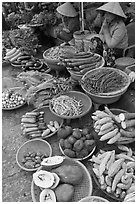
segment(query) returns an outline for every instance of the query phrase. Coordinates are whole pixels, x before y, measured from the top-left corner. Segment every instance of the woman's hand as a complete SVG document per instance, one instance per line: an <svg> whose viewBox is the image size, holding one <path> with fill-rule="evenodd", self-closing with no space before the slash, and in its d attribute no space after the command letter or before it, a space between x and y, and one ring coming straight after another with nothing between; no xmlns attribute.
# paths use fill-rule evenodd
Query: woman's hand
<svg viewBox="0 0 137 204"><path fill-rule="evenodd" d="M102 29L104 33L108 32L108 25L106 19L105 19L102 26Z"/></svg>

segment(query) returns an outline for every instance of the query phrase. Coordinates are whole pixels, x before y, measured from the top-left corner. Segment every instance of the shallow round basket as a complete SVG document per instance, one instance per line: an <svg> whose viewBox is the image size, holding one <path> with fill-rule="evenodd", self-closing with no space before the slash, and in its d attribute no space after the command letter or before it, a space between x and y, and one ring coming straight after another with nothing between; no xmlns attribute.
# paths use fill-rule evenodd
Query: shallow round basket
<svg viewBox="0 0 137 204"><path fill-rule="evenodd" d="M122 109L119 109L113 108L109 110L113 113L113 114L118 115L121 113L127 113L127 111ZM120 144L129 144L135 141L135 138L131 138L130 140L126 141L127 140L123 141L118 141L115 143Z"/></svg>
<svg viewBox="0 0 137 204"><path fill-rule="evenodd" d="M63 124L63 121L65 121L61 118L53 114L50 110L48 106L44 106L44 107L33 110L35 112L39 112L43 111L44 113L44 122L47 124L49 124L50 121L57 121L59 124L59 128L61 128ZM42 137L42 139L44 139L50 137L54 135L58 132L59 129L57 130L56 131L51 133L47 135Z"/></svg>
<svg viewBox="0 0 137 204"><path fill-rule="evenodd" d="M62 95L70 96L68 97L75 98L75 100L80 101L81 101L82 105L83 103L82 109L82 113L78 115L73 116L69 116L59 115L53 110L53 107L51 101L49 103L49 107L52 113L57 116L65 119L73 119L80 118L88 113L92 107L92 102L90 98L90 97L85 94L81 92L75 91L72 91L68 92Z"/></svg>
<svg viewBox="0 0 137 204"><path fill-rule="evenodd" d="M108 200L102 197L96 196L88 196L84 198L79 201L80 202L110 202Z"/></svg>
<svg viewBox="0 0 137 204"><path fill-rule="evenodd" d="M20 93L25 100L25 95L26 91L24 91L23 87L15 87L13 88L7 89L13 91L15 93ZM25 102L21 104L11 108L6 108L2 107L2 110L14 110L19 108L25 105L26 104L26 100L23 101Z"/></svg>
<svg viewBox="0 0 137 204"><path fill-rule="evenodd" d="M94 152L96 148L96 146L94 146L91 152L86 156L82 158L72 158L71 156L71 158L67 156L64 152L64 151L61 146L59 142L59 148L62 154L66 157L72 159L76 161L81 161L86 159L90 157L90 155L91 157Z"/></svg>
<svg viewBox="0 0 137 204"><path fill-rule="evenodd" d="M66 158L65 159L62 164L63 166L63 164L68 165L78 166L83 173L83 178L80 184L74 186L75 189L74 194L72 198L72 201L70 202L77 202L83 198L87 196L90 196L92 193L93 187L92 183L92 179L87 169L81 162L72 160L73 159ZM39 196L41 192L40 188L34 184L33 180L32 179L31 188L31 193L33 202L39 202ZM44 171L44 166L42 167L40 167L39 170L43 169Z"/></svg>
<svg viewBox="0 0 137 204"><path fill-rule="evenodd" d="M92 70L88 72L83 76L81 80L84 81L91 76L92 76L93 73L97 70L97 71L101 69L103 70L105 69L110 70L110 69L115 71L120 74L124 76L122 77L125 77L127 81L127 83L124 87L117 91L108 93L101 93L101 95L99 94L95 94L90 92L86 89L82 83L81 84L82 89L88 94L93 101L94 103L101 104L111 104L119 100L122 95L126 92L131 82L130 83L130 79L128 75L124 72L120 70L113 68L107 67L103 67L101 68L97 68Z"/></svg>
<svg viewBox="0 0 137 204"><path fill-rule="evenodd" d="M48 57L47 55L51 50L52 49L56 48L55 49L59 46L55 46L55 47L50 48L45 51L44 50L43 57L45 62L51 70L60 71L66 69L66 67L62 65L58 65L58 64L60 61L61 60L54 58L56 57L52 58ZM75 51L75 48L72 46L64 46L64 50L67 50L65 51L70 50Z"/></svg>
<svg viewBox="0 0 137 204"><path fill-rule="evenodd" d="M47 141L40 139L32 139L32 140L25 142L18 150L16 154L16 161L19 167L22 169L26 171L35 171L39 168L30 169L23 166L22 161L25 154L30 152L34 152L44 154L50 156L48 157L52 156L52 150L51 146Z"/></svg>

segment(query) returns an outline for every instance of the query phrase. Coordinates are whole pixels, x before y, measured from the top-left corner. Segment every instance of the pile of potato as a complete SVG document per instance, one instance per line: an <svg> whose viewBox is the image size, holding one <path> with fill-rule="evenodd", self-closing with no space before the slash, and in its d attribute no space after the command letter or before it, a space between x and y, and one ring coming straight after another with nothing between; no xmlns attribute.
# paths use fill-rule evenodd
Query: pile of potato
<svg viewBox="0 0 137 204"><path fill-rule="evenodd" d="M59 142L60 146L63 151L63 153L67 156L71 158L83 158L87 157L94 148L95 147L95 143L94 139L92 135L87 128L81 129L77 128L75 129L71 129L73 128L69 126L65 126L65 127L60 128L57 134L60 139Z"/></svg>

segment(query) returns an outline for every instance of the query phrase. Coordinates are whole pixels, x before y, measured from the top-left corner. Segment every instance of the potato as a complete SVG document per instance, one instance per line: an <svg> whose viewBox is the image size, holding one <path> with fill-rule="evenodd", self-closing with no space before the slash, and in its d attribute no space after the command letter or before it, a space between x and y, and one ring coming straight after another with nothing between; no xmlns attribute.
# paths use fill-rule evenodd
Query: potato
<svg viewBox="0 0 137 204"><path fill-rule="evenodd" d="M83 149L84 144L82 140L77 140L74 144L73 149L76 151L81 151L82 147Z"/></svg>
<svg viewBox="0 0 137 204"><path fill-rule="evenodd" d="M78 158L82 158L88 156L89 153L87 149L85 148L83 148L80 152L76 152L76 157Z"/></svg>
<svg viewBox="0 0 137 204"><path fill-rule="evenodd" d="M64 149L65 156L66 154L68 157L75 158L76 156L75 152L73 150L69 149Z"/></svg>
<svg viewBox="0 0 137 204"><path fill-rule="evenodd" d="M86 135L85 136L89 133L89 129L87 128L83 128L82 131L82 135Z"/></svg>
<svg viewBox="0 0 137 204"><path fill-rule="evenodd" d="M64 142L64 148L67 149L65 148L69 149L72 149L72 145L73 144L69 143L68 139L65 139Z"/></svg>
<svg viewBox="0 0 137 204"><path fill-rule="evenodd" d="M72 134L75 138L80 139L82 135L80 130L78 128L74 130Z"/></svg>
<svg viewBox="0 0 137 204"><path fill-rule="evenodd" d="M72 134L71 136L69 136L68 140L70 144L74 144L75 143L77 139L75 137L74 138Z"/></svg>

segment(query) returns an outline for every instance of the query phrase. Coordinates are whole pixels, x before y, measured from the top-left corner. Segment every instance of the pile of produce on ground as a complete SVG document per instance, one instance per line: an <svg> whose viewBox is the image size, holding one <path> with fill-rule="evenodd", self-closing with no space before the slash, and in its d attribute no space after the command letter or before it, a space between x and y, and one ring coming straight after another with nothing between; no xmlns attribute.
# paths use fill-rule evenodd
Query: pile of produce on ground
<svg viewBox="0 0 137 204"><path fill-rule="evenodd" d="M79 129L79 128L74 129L73 130L71 126L64 126L66 127L61 127L57 133L57 135L59 139L59 144L62 150L65 155L71 158L78 158L82 159L86 157L92 152L95 147L95 142L94 138L90 132L88 128Z"/></svg>
<svg viewBox="0 0 137 204"><path fill-rule="evenodd" d="M21 127L23 134L29 138L41 137L43 138L48 136L53 133L54 133L59 129L60 125L57 121L49 121L48 125L44 120L44 114L46 114L42 111L40 112L28 112L24 115L22 116L21 123Z"/></svg>
<svg viewBox="0 0 137 204"><path fill-rule="evenodd" d="M70 117L80 115L82 112L82 107L83 105L81 100L79 101L78 101L74 98L70 97L66 95L61 95L61 96L53 98L51 101L53 111L55 111L55 113L61 116L68 116Z"/></svg>
<svg viewBox="0 0 137 204"><path fill-rule="evenodd" d="M55 96L59 94L67 92L72 90L72 85L70 80L65 78L56 78L56 77L49 80L45 81L44 81L36 86L33 86L29 88L26 95L26 99L28 103L29 104L33 104L36 108L41 107L45 105L48 105L50 100Z"/></svg>
<svg viewBox="0 0 137 204"><path fill-rule="evenodd" d="M110 69L112 68L106 69L108 68L102 68L100 69L96 69L92 70L92 72L83 79L81 83L83 85L84 89L88 91L90 93L101 95L111 95L122 89L127 85L129 80L127 76L126 78L126 75L122 74L123 73L118 71L120 70L114 69Z"/></svg>
<svg viewBox="0 0 137 204"><path fill-rule="evenodd" d="M59 64L63 64L67 67L68 71L83 75L84 74L92 69L97 68L104 65L103 60L103 59L100 55L93 53L89 52L85 52L73 53L72 52L68 50L65 54L60 56L61 63Z"/></svg>
<svg viewBox="0 0 137 204"><path fill-rule="evenodd" d="M23 158L21 162L24 167L28 169L32 169L37 168L41 166L41 162L46 158L49 156L38 152L32 152L28 151L30 152L24 154L23 157Z"/></svg>
<svg viewBox="0 0 137 204"><path fill-rule="evenodd" d="M126 142L130 142L130 140L135 138L135 113L121 113L118 115L113 114L106 106L104 111L101 111L97 110L97 111L93 113L92 119L94 120L94 128L100 138L100 141L107 141L107 144L120 143Z"/></svg>
<svg viewBox="0 0 137 204"><path fill-rule="evenodd" d="M121 153L118 153L114 150L106 151L102 150L96 155L97 156L93 155L91 160L93 167L93 171L96 176L97 179L100 187L104 190L109 194L113 195L114 197L119 198L122 200L130 193L135 191L135 157L134 153L131 148L129 148L123 145L119 146L119 148L123 150Z"/></svg>
<svg viewBox="0 0 137 204"><path fill-rule="evenodd" d="M67 165L62 163L62 159L60 164L60 162L59 161L57 167L51 164L51 168L50 171L47 171L46 168L47 166L45 162L44 164L44 161L41 163L43 167L38 171L33 174L33 181L35 184L35 185L39 187L41 191L39 197L40 202L68 202L72 200L74 194L75 188L76 185L77 187L80 183L83 177L83 173L79 167L75 165Z"/></svg>
<svg viewBox="0 0 137 204"><path fill-rule="evenodd" d="M26 102L23 96L21 96L23 95L13 90L7 90L3 92L2 93L2 108L9 109L15 108L22 105Z"/></svg>

